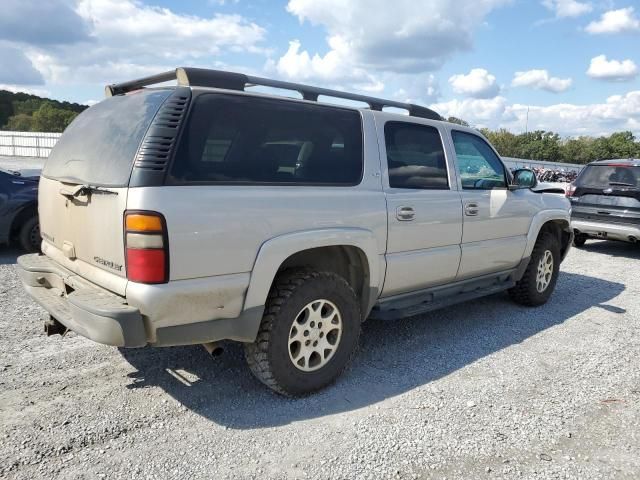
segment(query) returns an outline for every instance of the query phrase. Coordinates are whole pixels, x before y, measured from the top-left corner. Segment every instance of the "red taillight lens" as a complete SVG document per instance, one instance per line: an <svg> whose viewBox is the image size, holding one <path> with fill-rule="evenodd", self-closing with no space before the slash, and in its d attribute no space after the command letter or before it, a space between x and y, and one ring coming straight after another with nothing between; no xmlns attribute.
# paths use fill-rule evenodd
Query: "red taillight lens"
<svg viewBox="0 0 640 480"><path fill-rule="evenodd" d="M165 218L160 214L155 212L139 211L125 212L124 226L127 272L127 278L132 281L142 283L167 283L169 278L168 244Z"/></svg>
<svg viewBox="0 0 640 480"><path fill-rule="evenodd" d="M567 186L566 191L566 196L568 197L572 197L575 192L576 188L577 187L573 184L571 184Z"/></svg>
<svg viewBox="0 0 640 480"><path fill-rule="evenodd" d="M165 283L165 266L166 260L164 251L157 249L139 249L127 248L127 278L133 282L146 283Z"/></svg>

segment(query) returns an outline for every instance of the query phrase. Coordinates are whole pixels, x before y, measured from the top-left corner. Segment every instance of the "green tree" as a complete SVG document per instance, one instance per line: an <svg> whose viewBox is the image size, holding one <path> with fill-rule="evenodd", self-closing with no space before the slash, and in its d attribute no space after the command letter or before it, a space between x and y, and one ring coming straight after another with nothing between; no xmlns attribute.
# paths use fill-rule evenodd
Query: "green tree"
<svg viewBox="0 0 640 480"><path fill-rule="evenodd" d="M520 142L519 137L505 129L501 129L496 131L492 131L488 129L482 129L481 131L493 145L501 156L508 157L518 157Z"/></svg>
<svg viewBox="0 0 640 480"><path fill-rule="evenodd" d="M552 132L540 131L535 131L520 135L519 158L523 158L535 160L558 161L561 159L561 140L558 134Z"/></svg>
<svg viewBox="0 0 640 480"><path fill-rule="evenodd" d="M451 116L447 118L447 122L456 124L468 127L469 125L469 123L464 120L457 117Z"/></svg>
<svg viewBox="0 0 640 480"><path fill-rule="evenodd" d="M33 117L26 114L23 113L9 117L6 129L12 131L32 131L33 121Z"/></svg>
<svg viewBox="0 0 640 480"><path fill-rule="evenodd" d="M62 132L77 115L77 113L67 110L56 108L51 102L43 103L38 110L33 113L33 121L32 130L34 131L51 132Z"/></svg>
<svg viewBox="0 0 640 480"><path fill-rule="evenodd" d="M25 100L17 100L12 102L14 115L23 114L32 115L36 111L37 111L42 104L44 100L37 98L29 98Z"/></svg>
<svg viewBox="0 0 640 480"><path fill-rule="evenodd" d="M585 164L590 162L596 160L595 153L593 148L594 138L581 136L577 138L570 138L564 141L562 145L562 152L561 159L563 162Z"/></svg>
<svg viewBox="0 0 640 480"><path fill-rule="evenodd" d="M608 142L610 151L613 158L632 158L638 155L639 151L638 145L633 134L629 131L617 132L609 136L607 140Z"/></svg>

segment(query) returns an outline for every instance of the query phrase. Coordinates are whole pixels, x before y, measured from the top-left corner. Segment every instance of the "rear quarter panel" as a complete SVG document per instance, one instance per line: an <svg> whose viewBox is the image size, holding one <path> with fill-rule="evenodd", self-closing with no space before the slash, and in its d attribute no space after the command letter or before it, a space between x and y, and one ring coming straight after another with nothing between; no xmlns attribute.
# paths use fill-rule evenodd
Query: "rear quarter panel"
<svg viewBox="0 0 640 480"><path fill-rule="evenodd" d="M178 186L157 188L151 187L129 189L128 209L155 210L165 215L169 236L171 281L252 271L260 246L269 239L292 232L337 227L358 227L372 231L378 240L378 253L383 254L386 246L386 205L381 192L353 187L287 187ZM300 245L299 251L309 247Z"/></svg>

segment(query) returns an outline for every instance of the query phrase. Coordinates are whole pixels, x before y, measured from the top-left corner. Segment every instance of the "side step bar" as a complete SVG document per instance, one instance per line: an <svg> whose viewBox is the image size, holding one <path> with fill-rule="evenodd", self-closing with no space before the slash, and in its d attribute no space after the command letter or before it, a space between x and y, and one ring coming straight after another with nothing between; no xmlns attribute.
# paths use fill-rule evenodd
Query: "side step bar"
<svg viewBox="0 0 640 480"><path fill-rule="evenodd" d="M521 266L516 269L502 273L456 283L452 285L442 286L383 299L378 302L371 312L369 318L383 320L395 320L418 315L456 304L501 292L513 287L521 277L523 270Z"/></svg>

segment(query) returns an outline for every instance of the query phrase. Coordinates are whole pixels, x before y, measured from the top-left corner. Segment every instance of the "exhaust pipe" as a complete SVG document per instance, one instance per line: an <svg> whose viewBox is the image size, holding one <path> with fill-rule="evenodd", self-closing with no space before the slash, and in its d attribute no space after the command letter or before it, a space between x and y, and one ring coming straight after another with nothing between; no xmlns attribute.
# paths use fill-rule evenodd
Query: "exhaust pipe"
<svg viewBox="0 0 640 480"><path fill-rule="evenodd" d="M215 357L217 357L221 355L224 351L224 350L220 345L218 342L211 342L203 344L203 346L210 356Z"/></svg>
<svg viewBox="0 0 640 480"><path fill-rule="evenodd" d="M634 236L629 236L628 239L628 241L635 244L636 242L637 244L638 239Z"/></svg>
<svg viewBox="0 0 640 480"><path fill-rule="evenodd" d="M47 336L58 335L64 336L68 331L69 329L53 317L50 315L49 319L45 320L44 325L44 330Z"/></svg>

